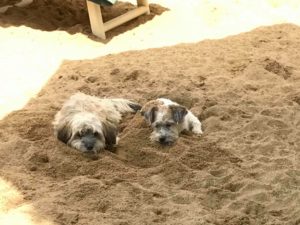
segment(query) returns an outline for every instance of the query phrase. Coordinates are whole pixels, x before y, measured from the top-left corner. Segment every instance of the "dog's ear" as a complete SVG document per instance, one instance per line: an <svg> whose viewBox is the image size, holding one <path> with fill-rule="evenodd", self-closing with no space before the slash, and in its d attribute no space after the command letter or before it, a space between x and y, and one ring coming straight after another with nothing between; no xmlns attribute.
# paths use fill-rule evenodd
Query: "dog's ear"
<svg viewBox="0 0 300 225"><path fill-rule="evenodd" d="M139 111L139 109L140 111L142 107L140 107L142 106L136 103L130 103L128 104L131 109L135 112Z"/></svg>
<svg viewBox="0 0 300 225"><path fill-rule="evenodd" d="M103 133L105 140L106 148L108 149L112 149L113 146L116 145L117 141L117 137L118 131L116 127L113 124L109 123L103 123Z"/></svg>
<svg viewBox="0 0 300 225"><path fill-rule="evenodd" d="M144 116L146 120L150 122L151 125L155 120L156 118L156 112L158 111L158 107L155 106L153 107L149 110L145 112L142 111L141 114L142 112L142 116Z"/></svg>
<svg viewBox="0 0 300 225"><path fill-rule="evenodd" d="M171 105L170 107L172 115L173 120L177 123L181 123L183 120L185 116L188 112L186 108L182 106L178 105Z"/></svg>
<svg viewBox="0 0 300 225"><path fill-rule="evenodd" d="M58 139L66 144L67 144L71 137L72 137L72 133L71 128L69 124L70 123L64 123L64 125L59 128L57 132L57 137Z"/></svg>

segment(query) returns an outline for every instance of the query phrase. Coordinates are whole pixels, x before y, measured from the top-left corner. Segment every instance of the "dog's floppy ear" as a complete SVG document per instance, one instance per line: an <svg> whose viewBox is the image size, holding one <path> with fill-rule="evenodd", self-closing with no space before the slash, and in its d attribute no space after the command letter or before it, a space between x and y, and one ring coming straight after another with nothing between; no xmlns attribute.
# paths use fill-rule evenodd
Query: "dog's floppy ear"
<svg viewBox="0 0 300 225"><path fill-rule="evenodd" d="M117 141L117 137L118 131L116 127L113 124L109 123L105 122L107 123L103 123L103 133L105 140L106 148L111 149L115 144L116 146Z"/></svg>
<svg viewBox="0 0 300 225"><path fill-rule="evenodd" d="M146 120L150 122L151 125L155 120L156 118L156 113L158 110L159 109L155 106L153 107L149 110L145 112L142 111L141 113L143 117L144 116Z"/></svg>
<svg viewBox="0 0 300 225"><path fill-rule="evenodd" d="M58 139L66 144L67 144L70 139L72 135L71 127L70 127L69 123L64 123L64 125L59 128L57 132L57 137Z"/></svg>
<svg viewBox="0 0 300 225"><path fill-rule="evenodd" d="M188 112L186 108L184 106L178 105L171 105L170 107L172 115L173 120L177 123L181 123L183 120L185 116Z"/></svg>
<svg viewBox="0 0 300 225"><path fill-rule="evenodd" d="M136 103L130 103L128 104L131 109L135 111L133 112L136 112L140 110L141 110L142 107L140 107L142 106Z"/></svg>

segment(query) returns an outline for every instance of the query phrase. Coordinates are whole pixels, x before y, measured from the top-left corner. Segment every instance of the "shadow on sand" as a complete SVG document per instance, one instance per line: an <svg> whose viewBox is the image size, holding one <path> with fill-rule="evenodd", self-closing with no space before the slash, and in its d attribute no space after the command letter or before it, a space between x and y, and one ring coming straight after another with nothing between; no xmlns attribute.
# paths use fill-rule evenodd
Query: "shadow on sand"
<svg viewBox="0 0 300 225"><path fill-rule="evenodd" d="M143 24L151 20L156 16L160 15L168 9L156 4L150 4L150 15L143 15L124 24L112 30L107 32L107 39L104 41L92 35L89 20L86 4L86 1L81 0L69 1L65 1L55 0L51 1L41 0L34 0L32 3L24 7L19 7L15 6L11 7L5 12L0 14L0 26L4 27L15 26L22 26L22 25L41 30L46 31L62 30L71 34L82 33L94 40L107 43L114 37L120 34L133 29L141 24ZM135 7L134 5L126 2L117 2L115 5L111 6L102 7L102 14L104 22L123 14ZM15 1L5 3L13 4Z"/></svg>

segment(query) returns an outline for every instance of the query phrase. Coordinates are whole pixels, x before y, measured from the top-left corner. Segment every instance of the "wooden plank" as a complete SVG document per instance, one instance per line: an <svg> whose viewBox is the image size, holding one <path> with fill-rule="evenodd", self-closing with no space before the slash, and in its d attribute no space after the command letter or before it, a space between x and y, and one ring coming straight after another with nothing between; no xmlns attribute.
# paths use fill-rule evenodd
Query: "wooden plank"
<svg viewBox="0 0 300 225"><path fill-rule="evenodd" d="M103 39L106 39L105 30L105 28L103 22L100 5L97 4L88 0L86 0L87 4L88 12L91 26L92 32L95 35Z"/></svg>
<svg viewBox="0 0 300 225"><path fill-rule="evenodd" d="M105 23L104 24L104 30L107 31L112 29L139 16L148 12L148 8L144 6L141 6L126 13L111 20Z"/></svg>
<svg viewBox="0 0 300 225"><path fill-rule="evenodd" d="M87 4L88 12L91 26L92 32L94 35L99 37L103 39L107 39L106 38L105 32L112 29L137 17L143 14L150 14L150 10L148 2L148 0L137 0L137 3L138 7L118 17L104 23L103 22L100 5L92 1L86 0ZM114 1L116 0L112 0L110 1Z"/></svg>

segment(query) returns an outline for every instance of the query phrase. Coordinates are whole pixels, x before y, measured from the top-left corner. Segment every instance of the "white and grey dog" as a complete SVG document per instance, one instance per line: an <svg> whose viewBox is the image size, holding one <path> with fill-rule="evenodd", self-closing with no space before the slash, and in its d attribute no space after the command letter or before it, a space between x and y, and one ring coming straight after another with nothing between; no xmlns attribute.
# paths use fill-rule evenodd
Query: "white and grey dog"
<svg viewBox="0 0 300 225"><path fill-rule="evenodd" d="M192 112L185 107L175 102L165 98L160 98L148 102L141 108L141 113L153 129L150 139L155 142L165 145L170 145L174 143L178 138L180 133L185 130L187 131L191 131L196 134L202 134L201 122L199 120Z"/></svg>
<svg viewBox="0 0 300 225"><path fill-rule="evenodd" d="M69 98L64 104L59 112L55 116L53 124L54 128L54 132L57 138L68 145L83 152L96 153L105 148L109 149L117 144L118 125L124 113L135 112L141 109L141 105L125 99L113 99L99 98L94 96L90 96L82 93L76 93Z"/></svg>

